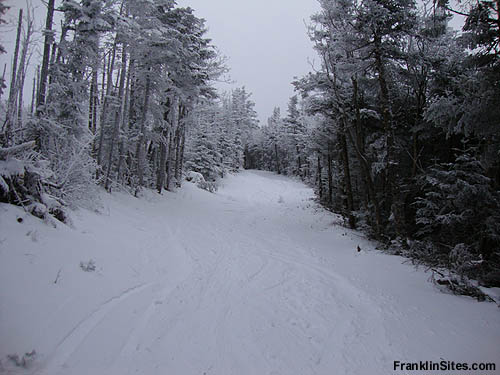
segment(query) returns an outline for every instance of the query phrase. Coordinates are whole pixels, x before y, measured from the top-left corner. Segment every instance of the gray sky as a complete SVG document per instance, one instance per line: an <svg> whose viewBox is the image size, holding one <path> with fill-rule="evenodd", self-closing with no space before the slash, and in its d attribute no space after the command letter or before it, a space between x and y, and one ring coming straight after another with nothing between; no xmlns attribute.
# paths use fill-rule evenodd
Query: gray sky
<svg viewBox="0 0 500 375"><path fill-rule="evenodd" d="M205 19L209 30L207 35L228 59L228 65L231 70L230 75L235 84L220 83L216 86L222 91L230 91L233 87L245 86L252 95L261 123L265 124L272 113L274 106L281 107L282 115L286 115L287 101L294 93L291 84L292 78L302 76L312 70L311 63L318 65L318 59L308 38L305 23L308 23L311 15L319 10L318 0L253 0L249 1L233 0L177 0L179 6L193 8L197 16ZM7 4L12 7L7 14L7 19L12 25L0 27L0 41L6 48L9 53L0 55L0 73L7 62L7 80L9 76L9 70L15 36L14 24L17 20L18 6L25 6L26 0L7 0ZM44 24L45 8L41 0L30 0L36 8L38 27ZM25 92L25 101L30 100L32 74L28 74ZM33 61L41 60L39 51L35 51Z"/></svg>
<svg viewBox="0 0 500 375"><path fill-rule="evenodd" d="M289 97L294 94L291 82L295 76L302 76L311 70L310 63L317 59L308 38L305 24L311 15L320 8L316 0L258 0L246 1L224 0L178 0L178 6L194 8L197 16L205 19L209 30L207 35L225 56L229 59L230 78L236 82L232 84L222 83L216 85L221 90L229 91L234 87L245 86L252 95L261 122L266 123L275 106L280 106L284 115ZM2 26L0 33L0 41L9 52L0 56L0 70L7 62L7 73L9 69L15 37L14 26L19 6L25 6L25 0L7 0L7 4L12 7L7 14L7 20L12 21L11 26ZM32 4L37 8L37 25L42 26L44 19L45 8L40 0L32 0ZM30 90L30 77L28 77L24 95L31 97ZM33 60L39 60L40 52L34 54Z"/></svg>
<svg viewBox="0 0 500 375"><path fill-rule="evenodd" d="M301 76L312 70L309 62L317 61L316 55L308 38L305 23L309 21L309 17L320 8L316 0L258 0L246 1L224 0L178 0L178 5L195 9L197 17L204 18L209 29L208 35L223 54L229 58L228 65L231 70L231 78L236 81L234 85L221 84L217 86L223 90L229 90L234 86L245 86L252 95L261 122L266 123L275 106L280 106L284 115L289 97L294 94L291 82L295 76Z"/></svg>
<svg viewBox="0 0 500 375"><path fill-rule="evenodd" d="M7 23L0 26L0 42L8 52L5 54L0 54L0 77L3 72L4 66L6 64L6 76L7 86L10 82L10 72L15 44L17 21L18 23L18 13L21 6L24 10L24 16L26 16L26 0L6 0L4 3L10 7L4 18ZM28 68L24 90L24 104L28 106L31 101L31 96L32 82L37 64L41 64L42 56L41 50L43 47L42 37L40 31L43 27L46 14L46 8L41 0L28 0L33 5L35 17L35 25L34 27L36 32L32 39L36 42L30 58L30 65ZM23 25L26 25L24 20ZM8 89L5 91L8 93Z"/></svg>

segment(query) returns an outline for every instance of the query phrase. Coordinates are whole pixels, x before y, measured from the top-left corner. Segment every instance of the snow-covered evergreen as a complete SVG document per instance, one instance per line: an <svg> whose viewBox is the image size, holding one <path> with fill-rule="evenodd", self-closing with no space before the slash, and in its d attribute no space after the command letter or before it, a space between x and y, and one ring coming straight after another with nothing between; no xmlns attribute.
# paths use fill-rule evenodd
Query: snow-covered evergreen
<svg viewBox="0 0 500 375"><path fill-rule="evenodd" d="M498 226L500 187L498 113L499 61L498 48L498 25L491 20L498 16L498 9L488 9L483 1L469 7L462 35L447 27L453 9L446 3L434 3L431 8L418 9L412 1L403 0L390 3L382 1L321 0L321 11L312 16L309 34L321 61L322 68L292 82L302 99L292 98L287 119L274 114L256 137L259 141L250 147L254 167L298 176L314 186L319 200L328 207L344 216L349 227L362 229L394 251L408 255L418 263L451 269L468 285L467 276L488 286L497 286L500 279L500 239Z"/></svg>
<svg viewBox="0 0 500 375"><path fill-rule="evenodd" d="M306 31L320 60L311 73L293 79L294 94L285 108L275 107L265 123L259 123L253 96L245 86L236 87L227 76L228 62L208 36L209 20L175 0L38 0L46 14L43 30L37 30L31 1L19 10L11 26L16 40L9 49L0 44L0 55L12 48L10 77L0 77L0 373L44 375L201 374L387 374L403 361L442 360L489 363L494 374L498 355L500 287L500 13L498 1L461 2L459 11L447 0L419 3L412 0L318 0L319 11L312 15ZM462 15L465 23L461 33L448 27L453 13ZM259 56L262 77L276 56ZM9 2L0 0L0 25L5 23ZM233 85L229 92L215 89L223 80ZM252 40L237 39L252 54ZM25 100L28 87L32 94L31 104ZM37 71L28 83L27 71Z"/></svg>

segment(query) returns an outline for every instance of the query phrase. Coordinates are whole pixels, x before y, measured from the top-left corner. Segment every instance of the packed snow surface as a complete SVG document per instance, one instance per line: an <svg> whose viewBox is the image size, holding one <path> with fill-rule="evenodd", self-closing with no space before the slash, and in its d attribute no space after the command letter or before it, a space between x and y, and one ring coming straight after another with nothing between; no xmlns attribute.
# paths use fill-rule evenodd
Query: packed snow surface
<svg viewBox="0 0 500 375"><path fill-rule="evenodd" d="M312 190L297 181L265 172L245 171L224 180L219 192L211 194L188 182L177 192L160 195L149 192L139 199L123 194L103 195L103 208L97 213L82 209L73 213L73 225L54 228L12 206L0 205L0 373L54 375L115 375L138 374L210 375L393 374L394 361L411 362L421 361L497 362L497 374L500 370L500 316L498 305L443 293L428 281L430 275L404 262L404 258L382 254L359 234L341 227L339 218L314 204ZM35 356L26 356L26 369L7 357L17 354L19 359L34 350Z"/></svg>

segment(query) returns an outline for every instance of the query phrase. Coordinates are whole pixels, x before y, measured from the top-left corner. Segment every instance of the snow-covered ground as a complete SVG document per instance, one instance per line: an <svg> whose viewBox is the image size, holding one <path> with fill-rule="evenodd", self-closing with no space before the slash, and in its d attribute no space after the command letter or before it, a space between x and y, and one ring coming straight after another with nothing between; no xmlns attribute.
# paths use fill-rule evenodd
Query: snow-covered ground
<svg viewBox="0 0 500 375"><path fill-rule="evenodd" d="M340 218L319 208L312 200L312 191L301 183L266 172L246 171L227 178L217 194L210 194L189 183L177 192L161 196L151 193L140 199L121 194L103 195L104 208L100 214L81 209L73 214L73 228L62 225L55 229L11 206L0 205L0 373L55 375L101 375L152 374L196 375L393 374L393 361L414 362L422 360L468 362L497 362L497 371L484 374L500 373L500 310L494 303L479 303L470 298L444 294L428 281L429 275L405 263L403 258L381 254L359 234L335 225ZM21 355L36 350L36 356L25 369L15 366L7 355ZM84 272L79 264L95 261L95 272Z"/></svg>

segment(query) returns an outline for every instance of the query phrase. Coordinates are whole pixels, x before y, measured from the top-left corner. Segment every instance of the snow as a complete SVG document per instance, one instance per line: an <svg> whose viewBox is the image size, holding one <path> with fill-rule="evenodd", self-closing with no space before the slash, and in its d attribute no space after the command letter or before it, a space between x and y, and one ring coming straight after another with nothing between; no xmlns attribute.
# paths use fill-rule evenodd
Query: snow
<svg viewBox="0 0 500 375"><path fill-rule="evenodd" d="M10 159L8 160L0 160L0 176L6 177L9 178L10 176L17 175L23 175L24 173L24 163L16 159Z"/></svg>
<svg viewBox="0 0 500 375"><path fill-rule="evenodd" d="M393 374L393 361L412 362L423 360L469 362L493 362L500 357L500 316L497 305L442 293L428 280L430 275L407 264L403 258L384 254L374 249L374 245L358 233L339 226L340 218L322 209L312 200L313 192L301 183L266 172L247 171L225 178L217 194L211 194L188 183L175 193L158 194L148 191L139 200L124 194L102 194L103 208L100 213L82 209L72 214L72 228L61 224L54 228L10 205L0 205L0 373L49 375L202 374ZM25 369L15 366L6 356L16 354L20 356L36 350L36 357ZM93 262L97 270L86 272L79 265Z"/></svg>
<svg viewBox="0 0 500 375"><path fill-rule="evenodd" d="M205 182L205 180L202 174L197 172L191 171L187 173L187 180L188 180L193 183L196 183Z"/></svg>

